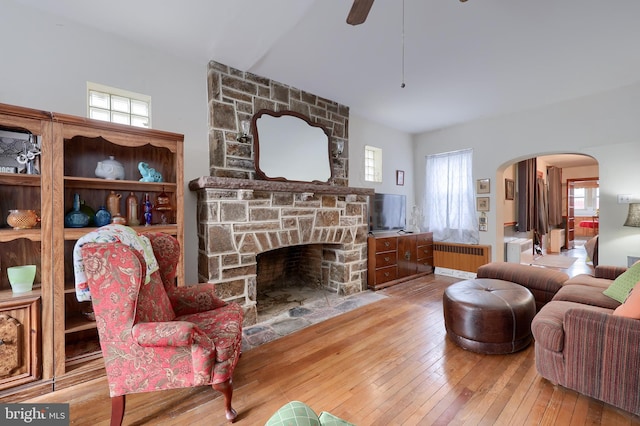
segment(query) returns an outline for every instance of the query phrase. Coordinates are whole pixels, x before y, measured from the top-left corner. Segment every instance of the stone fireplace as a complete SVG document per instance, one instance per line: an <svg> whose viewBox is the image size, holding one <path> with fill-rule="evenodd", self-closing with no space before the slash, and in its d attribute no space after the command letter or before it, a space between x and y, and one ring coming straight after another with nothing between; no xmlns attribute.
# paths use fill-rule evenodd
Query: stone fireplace
<svg viewBox="0 0 640 426"><path fill-rule="evenodd" d="M210 175L191 181L188 187L198 195L197 218L199 248L198 271L200 281L215 283L218 295L226 300L239 302L245 309L245 325L253 325L258 321L257 314L258 255L271 256L280 249L293 248L282 256L289 258L302 256L295 268L304 270L299 281L319 286L340 295L349 295L366 290L367 257L368 203L374 189L348 187L348 145L349 107L288 85L210 60L208 74ZM240 138L240 121L249 120L260 110L293 111L324 127L330 135L329 141L331 178L326 184L292 182L257 179L253 138ZM276 267L280 260L272 258L264 263ZM333 154L338 144L344 146L343 153Z"/></svg>
<svg viewBox="0 0 640 426"><path fill-rule="evenodd" d="M245 312L245 326L257 323L258 255L289 247L296 248L286 254L285 258L302 257L297 265L304 279L341 295L349 295L366 290L367 258L368 209L369 198L374 193L373 189L357 188L317 184L252 180L206 176L190 182L189 186L198 196L197 220L199 243L199 281L215 283L218 295L226 300L241 303ZM273 268L287 267L279 261L271 263ZM276 272L270 271L272 278Z"/></svg>

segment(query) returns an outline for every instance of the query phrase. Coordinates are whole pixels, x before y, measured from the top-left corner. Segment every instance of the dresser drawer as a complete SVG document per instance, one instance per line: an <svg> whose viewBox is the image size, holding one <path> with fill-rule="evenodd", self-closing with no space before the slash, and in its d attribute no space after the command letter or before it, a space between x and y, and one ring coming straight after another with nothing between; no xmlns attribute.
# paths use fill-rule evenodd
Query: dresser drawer
<svg viewBox="0 0 640 426"><path fill-rule="evenodd" d="M388 267L376 269L375 273L376 277L376 284L380 284L397 279L397 266L393 265Z"/></svg>
<svg viewBox="0 0 640 426"><path fill-rule="evenodd" d="M376 258L375 262L376 269L396 265L397 261L397 252L394 251L390 252L376 253Z"/></svg>
<svg viewBox="0 0 640 426"><path fill-rule="evenodd" d="M427 233L425 234L418 234L417 237L417 246L430 245L432 245L433 241L433 238L432 233Z"/></svg>
<svg viewBox="0 0 640 426"><path fill-rule="evenodd" d="M428 257L432 257L433 255L433 247L431 246L423 246L417 248L417 257L418 259L422 259Z"/></svg>
<svg viewBox="0 0 640 426"><path fill-rule="evenodd" d="M389 251L395 251L397 247L397 238L393 237L388 238L376 238L375 243L376 253L384 252Z"/></svg>
<svg viewBox="0 0 640 426"><path fill-rule="evenodd" d="M433 272L433 259L431 258L426 258L428 259L419 260L417 264L417 273L429 273Z"/></svg>

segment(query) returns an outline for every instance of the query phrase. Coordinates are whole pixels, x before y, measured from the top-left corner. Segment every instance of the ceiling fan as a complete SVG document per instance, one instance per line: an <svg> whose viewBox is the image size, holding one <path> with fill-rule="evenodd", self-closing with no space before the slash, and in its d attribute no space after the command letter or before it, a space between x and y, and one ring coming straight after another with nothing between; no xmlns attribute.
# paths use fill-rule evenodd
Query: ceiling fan
<svg viewBox="0 0 640 426"><path fill-rule="evenodd" d="M355 26L364 23L372 6L374 0L354 0L352 7L349 13L346 21L347 23ZM468 0L458 0L461 2L465 2Z"/></svg>
<svg viewBox="0 0 640 426"><path fill-rule="evenodd" d="M364 23L372 6L374 0L354 0L352 7L348 15L347 19L347 23L355 26Z"/></svg>

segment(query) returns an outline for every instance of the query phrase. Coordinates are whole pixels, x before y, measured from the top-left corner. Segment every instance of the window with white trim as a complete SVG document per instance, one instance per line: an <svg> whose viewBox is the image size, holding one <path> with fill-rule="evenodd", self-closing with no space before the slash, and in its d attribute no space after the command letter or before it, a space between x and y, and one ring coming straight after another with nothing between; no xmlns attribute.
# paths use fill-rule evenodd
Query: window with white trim
<svg viewBox="0 0 640 426"><path fill-rule="evenodd" d="M364 168L364 177L365 181L376 182L382 182L382 149L370 146L365 146L364 161L365 161Z"/></svg>
<svg viewBox="0 0 640 426"><path fill-rule="evenodd" d="M106 86L95 83L87 82L88 118L146 128L151 128L151 97L146 95L136 93Z"/></svg>

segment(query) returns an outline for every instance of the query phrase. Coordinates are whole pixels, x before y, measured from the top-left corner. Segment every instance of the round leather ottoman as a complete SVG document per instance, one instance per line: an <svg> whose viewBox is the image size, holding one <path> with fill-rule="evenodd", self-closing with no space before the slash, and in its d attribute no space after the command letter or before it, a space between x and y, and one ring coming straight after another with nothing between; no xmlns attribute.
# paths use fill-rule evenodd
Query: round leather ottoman
<svg viewBox="0 0 640 426"><path fill-rule="evenodd" d="M457 344L467 350L487 354L508 354L524 349L532 342L531 323L536 313L536 307L533 295L526 287L507 281L482 278L462 281L451 285L444 292L443 305L445 324L447 335Z"/></svg>

